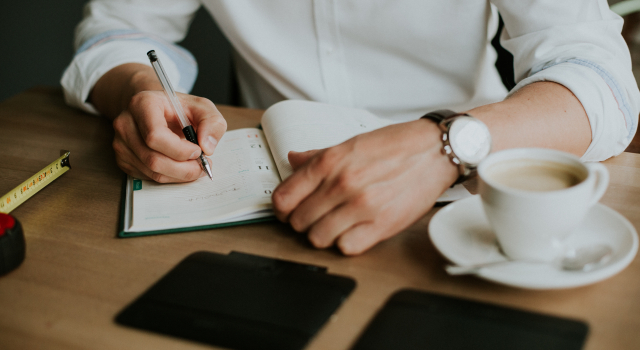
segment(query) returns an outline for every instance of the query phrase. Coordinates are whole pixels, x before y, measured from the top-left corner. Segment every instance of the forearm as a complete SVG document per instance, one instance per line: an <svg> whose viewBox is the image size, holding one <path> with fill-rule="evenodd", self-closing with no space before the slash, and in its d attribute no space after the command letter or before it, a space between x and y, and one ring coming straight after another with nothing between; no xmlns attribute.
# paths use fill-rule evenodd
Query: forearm
<svg viewBox="0 0 640 350"><path fill-rule="evenodd" d="M521 147L539 147L556 149L572 153L582 157L591 142L591 129L588 117L582 105L570 90L559 84L551 82L537 82L524 87L509 98L504 101L479 107L468 111L469 114L483 121L489 128L492 135L494 151L510 148Z"/></svg>
<svg viewBox="0 0 640 350"><path fill-rule="evenodd" d="M118 116L128 106L132 96L141 91L150 90L162 90L162 87L152 67L136 63L128 63L114 68L105 73L96 83L89 96L89 100L101 114L105 115L112 119Z"/></svg>

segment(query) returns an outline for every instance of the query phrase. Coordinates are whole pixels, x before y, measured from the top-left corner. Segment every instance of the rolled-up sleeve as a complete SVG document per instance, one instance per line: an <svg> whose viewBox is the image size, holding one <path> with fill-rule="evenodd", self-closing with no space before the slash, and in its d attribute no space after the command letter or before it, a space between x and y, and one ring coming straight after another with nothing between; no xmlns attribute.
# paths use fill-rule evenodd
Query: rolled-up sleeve
<svg viewBox="0 0 640 350"><path fill-rule="evenodd" d="M76 54L62 76L61 82L66 102L70 105L97 115L96 110L87 100L91 90L100 77L113 68L126 63L138 63L151 66L145 53L155 49L176 90L182 92L189 92L193 86L197 73L197 63L189 52L174 43L183 39L195 12L201 4L196 0L179 1L163 0L92 0L85 6L83 19L76 29L75 40Z"/></svg>
<svg viewBox="0 0 640 350"><path fill-rule="evenodd" d="M619 154L629 145L637 129L640 106L640 93L631 68L631 60L628 48L621 34L623 20L609 9L606 1L592 0L534 0L493 0L505 22L505 29L501 36L501 44L514 55L514 71L517 84L510 94L529 84L540 81L551 81L561 84L573 92L582 104L588 116L592 133L592 142L581 159L587 161L600 161Z"/></svg>

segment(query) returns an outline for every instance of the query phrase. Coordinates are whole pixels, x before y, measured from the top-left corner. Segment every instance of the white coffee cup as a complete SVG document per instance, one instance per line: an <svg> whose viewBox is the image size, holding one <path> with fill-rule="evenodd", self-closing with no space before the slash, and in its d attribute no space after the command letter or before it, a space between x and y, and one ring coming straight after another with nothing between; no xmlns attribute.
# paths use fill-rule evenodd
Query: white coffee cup
<svg viewBox="0 0 640 350"><path fill-rule="evenodd" d="M559 257L565 248L563 242L579 225L589 210L602 196L606 190L609 180L609 175L606 167L598 163L583 163L576 156L560 151L536 148L521 148L501 151L489 155L478 167L479 180L479 189L485 213L503 252L512 259L543 261L551 261Z"/></svg>

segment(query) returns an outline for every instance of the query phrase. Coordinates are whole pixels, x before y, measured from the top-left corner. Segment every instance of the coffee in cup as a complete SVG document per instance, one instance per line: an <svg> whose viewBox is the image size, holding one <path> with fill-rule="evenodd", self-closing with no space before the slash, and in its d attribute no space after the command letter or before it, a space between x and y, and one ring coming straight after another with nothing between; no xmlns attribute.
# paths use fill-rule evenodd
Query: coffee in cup
<svg viewBox="0 0 640 350"><path fill-rule="evenodd" d="M494 164L487 169L487 177L495 182L514 189L539 192L560 190L577 185L585 179L588 173L579 168L564 163L535 159L515 159Z"/></svg>
<svg viewBox="0 0 640 350"><path fill-rule="evenodd" d="M479 189L485 213L503 252L511 258L525 260L550 261L561 255L564 248L563 240L576 229L589 210L603 195L608 184L609 176L605 167L598 163L583 163L577 157L564 152L546 149L530 148L504 150L492 154L483 161L477 169L480 178Z"/></svg>

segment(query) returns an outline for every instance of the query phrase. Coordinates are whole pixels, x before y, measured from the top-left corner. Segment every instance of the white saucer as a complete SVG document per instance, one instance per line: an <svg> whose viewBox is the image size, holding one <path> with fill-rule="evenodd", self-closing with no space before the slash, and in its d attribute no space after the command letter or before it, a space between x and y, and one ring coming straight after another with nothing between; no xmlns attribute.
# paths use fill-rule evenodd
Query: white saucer
<svg viewBox="0 0 640 350"><path fill-rule="evenodd" d="M585 220L574 234L567 239L567 244L575 248L600 243L610 244L614 252L612 258L600 268L587 272L563 271L551 265L520 262L491 267L486 267L480 270L477 276L492 281L511 286L530 289L557 289L581 286L594 283L610 277L624 269L634 258L638 249L638 237L635 229L628 220L614 210L598 203L589 212ZM479 194L452 203L439 210L430 221L429 228L430 238L437 249L452 262L459 265L469 265L487 262L505 260L504 256L500 253L493 233L485 216Z"/></svg>

